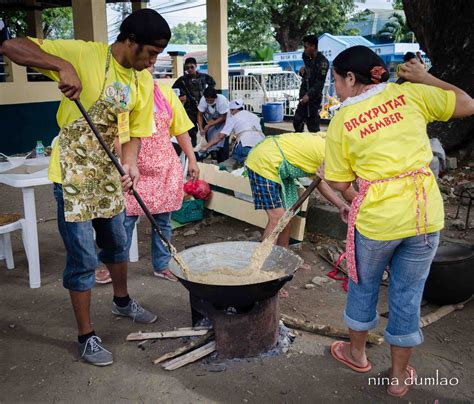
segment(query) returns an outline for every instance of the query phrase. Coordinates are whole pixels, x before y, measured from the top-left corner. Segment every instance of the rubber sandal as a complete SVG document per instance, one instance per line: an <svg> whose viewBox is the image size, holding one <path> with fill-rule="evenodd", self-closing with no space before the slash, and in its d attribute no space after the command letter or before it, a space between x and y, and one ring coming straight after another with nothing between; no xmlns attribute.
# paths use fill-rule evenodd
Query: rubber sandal
<svg viewBox="0 0 474 404"><path fill-rule="evenodd" d="M311 265L305 262L303 262L299 267L298 269L300 270L307 271L311 270Z"/></svg>
<svg viewBox="0 0 474 404"><path fill-rule="evenodd" d="M392 387L393 386L388 386L386 391L388 395L399 398L405 396L409 391L409 385L405 385L403 390L399 392L395 393L390 391L390 387ZM407 378L405 379L412 379L417 378L417 374L415 369L412 366L408 365L406 370ZM413 380L411 384L412 386L413 384Z"/></svg>
<svg viewBox="0 0 474 404"><path fill-rule="evenodd" d="M360 373L364 373L368 372L372 369L372 365L368 360L366 366L362 367L352 362L347 358L342 356L341 352L338 348L342 345L347 345L351 343L343 341L334 341L331 346L331 355L338 361L344 364L353 370Z"/></svg>
<svg viewBox="0 0 474 404"><path fill-rule="evenodd" d="M107 268L104 267L104 268L97 269L95 273L95 282L98 284L107 284L112 282L112 280L110 274L110 273Z"/></svg>
<svg viewBox="0 0 474 404"><path fill-rule="evenodd" d="M160 272L154 272L154 276L155 276L161 279L167 280L173 282L178 282L178 279L169 271L164 271Z"/></svg>
<svg viewBox="0 0 474 404"><path fill-rule="evenodd" d="M288 291L284 289L280 289L278 293L278 296L281 298L288 298L289 296L289 295Z"/></svg>

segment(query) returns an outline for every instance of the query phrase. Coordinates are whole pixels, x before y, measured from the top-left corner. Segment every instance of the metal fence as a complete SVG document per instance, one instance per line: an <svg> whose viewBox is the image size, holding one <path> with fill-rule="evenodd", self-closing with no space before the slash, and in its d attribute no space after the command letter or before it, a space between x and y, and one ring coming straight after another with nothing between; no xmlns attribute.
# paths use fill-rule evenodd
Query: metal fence
<svg viewBox="0 0 474 404"><path fill-rule="evenodd" d="M301 83L301 78L293 72L282 71L273 73L258 73L246 75L229 76L229 96L230 100L241 98L245 103L247 109L253 112L261 113L263 104L273 102L279 102L283 103L285 116L293 116L298 103L299 95L299 90Z"/></svg>

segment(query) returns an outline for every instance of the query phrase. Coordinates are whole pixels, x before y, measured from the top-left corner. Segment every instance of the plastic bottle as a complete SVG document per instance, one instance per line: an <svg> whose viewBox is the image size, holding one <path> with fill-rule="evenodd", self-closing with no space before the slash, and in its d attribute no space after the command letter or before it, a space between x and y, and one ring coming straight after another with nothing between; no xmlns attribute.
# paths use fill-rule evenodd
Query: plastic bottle
<svg viewBox="0 0 474 404"><path fill-rule="evenodd" d="M41 158L45 157L44 151L44 147L41 140L38 140L36 146L35 150L36 154L36 158Z"/></svg>

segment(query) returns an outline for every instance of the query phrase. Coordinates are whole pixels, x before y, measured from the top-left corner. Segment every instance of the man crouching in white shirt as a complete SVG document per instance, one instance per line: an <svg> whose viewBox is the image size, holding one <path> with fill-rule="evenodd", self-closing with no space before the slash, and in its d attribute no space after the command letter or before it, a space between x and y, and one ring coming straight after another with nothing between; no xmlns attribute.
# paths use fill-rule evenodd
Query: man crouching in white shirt
<svg viewBox="0 0 474 404"><path fill-rule="evenodd" d="M244 102L240 99L230 101L229 108L229 112L224 126L220 133L216 136L204 147L199 151L205 152L214 145L218 143L227 136L234 135L236 139L231 158L241 167L250 151L254 146L265 138L260 125L260 118L255 114L244 109Z"/></svg>

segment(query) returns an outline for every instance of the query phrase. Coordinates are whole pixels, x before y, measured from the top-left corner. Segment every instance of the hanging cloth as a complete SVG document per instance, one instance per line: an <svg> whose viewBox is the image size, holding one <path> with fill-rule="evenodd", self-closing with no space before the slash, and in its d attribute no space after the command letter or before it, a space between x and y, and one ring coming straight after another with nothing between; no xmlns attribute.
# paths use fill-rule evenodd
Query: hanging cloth
<svg viewBox="0 0 474 404"><path fill-rule="evenodd" d="M298 191L297 193L298 186L295 181L299 178L305 177L309 177L315 175L315 173L308 173L301 169L295 166L288 162L275 136L272 138L279 150L283 158L283 160L278 170L278 174L281 181L281 185L282 189L281 193L283 205L286 210L290 208L298 199Z"/></svg>

